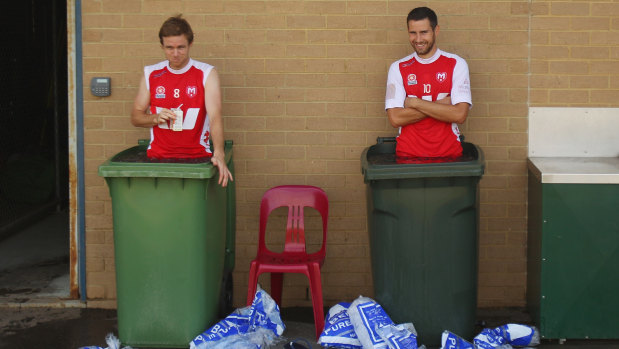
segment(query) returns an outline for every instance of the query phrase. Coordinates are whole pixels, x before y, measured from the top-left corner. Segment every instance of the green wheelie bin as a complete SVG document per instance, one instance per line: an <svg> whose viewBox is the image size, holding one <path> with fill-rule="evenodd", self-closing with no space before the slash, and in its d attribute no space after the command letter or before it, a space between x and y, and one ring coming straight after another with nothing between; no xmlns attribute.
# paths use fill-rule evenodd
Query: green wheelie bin
<svg viewBox="0 0 619 349"><path fill-rule="evenodd" d="M139 145L120 152L99 167L99 175L104 177L108 185L112 202L116 276L118 328L119 338L123 344L140 347L188 347L190 341L217 321L223 311L231 308L231 275L234 267L235 221L235 187L232 181L224 188L218 184L218 171L210 161L197 162L188 160L181 163L169 161L151 161L146 157L147 141L140 141ZM225 162L234 175L232 141L225 141Z"/></svg>
<svg viewBox="0 0 619 349"><path fill-rule="evenodd" d="M484 171L485 163L482 150L473 144L463 142L463 156L456 159L397 159L395 155L395 138L378 138L377 144L366 148L361 155L361 165L366 187L368 227L373 281L375 297L395 323L412 322L419 334L419 342L431 347L440 345L442 331L447 330L469 340L474 336L477 300L478 230L479 213L478 208L478 183Z"/></svg>

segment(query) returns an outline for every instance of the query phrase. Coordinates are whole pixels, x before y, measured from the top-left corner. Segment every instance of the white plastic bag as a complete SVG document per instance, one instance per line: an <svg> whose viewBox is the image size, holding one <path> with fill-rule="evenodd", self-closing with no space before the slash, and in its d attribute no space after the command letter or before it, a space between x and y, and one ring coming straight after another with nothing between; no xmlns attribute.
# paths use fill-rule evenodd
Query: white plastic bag
<svg viewBox="0 0 619 349"><path fill-rule="evenodd" d="M258 286L256 294L251 306L237 309L227 317L202 333L189 343L191 349L224 348L233 348L250 349L265 348L276 342L279 337L284 331L285 327L281 318L279 308L275 302L268 294Z"/></svg>
<svg viewBox="0 0 619 349"><path fill-rule="evenodd" d="M417 333L412 323L403 323L405 324L393 325L389 325L377 328L377 332L388 345L390 349L418 349L417 338Z"/></svg>
<svg viewBox="0 0 619 349"><path fill-rule="evenodd" d="M389 346L378 333L376 329L386 326L394 324L382 307L372 299L366 297L360 296L352 303L348 310L348 314L353 325L356 333L364 349L385 349Z"/></svg>
<svg viewBox="0 0 619 349"><path fill-rule="evenodd" d="M344 349L359 349L363 347L357 336L354 327L351 322L347 311L350 306L350 303L342 302L335 305L329 309L325 323L324 329L319 337L318 344L324 347L334 347Z"/></svg>
<svg viewBox="0 0 619 349"><path fill-rule="evenodd" d="M108 333L105 338L106 343L108 346L107 348L103 348L98 346L91 346L81 347L78 349L119 349L121 348L121 344L119 339L113 334L112 333ZM124 349L132 349L132 348L128 346L123 348Z"/></svg>
<svg viewBox="0 0 619 349"><path fill-rule="evenodd" d="M441 344L441 349L475 349L474 345L453 333L449 331L445 331L442 333Z"/></svg>

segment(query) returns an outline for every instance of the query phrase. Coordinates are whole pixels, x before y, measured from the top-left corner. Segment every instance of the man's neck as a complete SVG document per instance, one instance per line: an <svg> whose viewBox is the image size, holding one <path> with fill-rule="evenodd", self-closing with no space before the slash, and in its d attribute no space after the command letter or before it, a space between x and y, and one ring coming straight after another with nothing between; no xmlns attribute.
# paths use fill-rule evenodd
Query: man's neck
<svg viewBox="0 0 619 349"><path fill-rule="evenodd" d="M168 60L168 66L171 70L176 71L182 71L186 69L190 64L192 60L190 57L185 64L182 67L178 68L172 66Z"/></svg>

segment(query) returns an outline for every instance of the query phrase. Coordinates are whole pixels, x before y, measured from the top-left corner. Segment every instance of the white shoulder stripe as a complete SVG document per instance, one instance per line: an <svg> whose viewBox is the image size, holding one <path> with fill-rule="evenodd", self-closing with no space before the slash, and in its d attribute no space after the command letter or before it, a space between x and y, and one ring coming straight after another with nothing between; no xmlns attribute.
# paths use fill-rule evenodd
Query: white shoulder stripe
<svg viewBox="0 0 619 349"><path fill-rule="evenodd" d="M149 92L150 90L149 81L149 77L152 72L156 70L159 70L167 66L167 61L163 61L153 65L149 65L144 67L144 71L146 83L146 87Z"/></svg>

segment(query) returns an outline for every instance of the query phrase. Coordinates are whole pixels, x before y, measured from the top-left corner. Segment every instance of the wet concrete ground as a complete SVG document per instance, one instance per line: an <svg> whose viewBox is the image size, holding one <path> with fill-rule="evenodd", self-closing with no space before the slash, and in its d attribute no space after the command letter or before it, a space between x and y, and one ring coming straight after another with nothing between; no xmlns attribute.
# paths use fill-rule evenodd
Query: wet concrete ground
<svg viewBox="0 0 619 349"><path fill-rule="evenodd" d="M75 349L85 346L95 345L106 348L105 337L108 333L113 333L118 337L116 310L110 309L68 308L34 307L30 306L21 308L16 306L0 305L0 349L32 349L36 348L53 349ZM306 309L295 309L282 311L282 316L290 319L284 321L287 327L282 337L289 341L300 338L304 338L313 344L313 348L321 348L313 341L314 325L311 316L311 308ZM310 322L296 320L308 314ZM283 340L274 348L283 348L287 341Z"/></svg>
<svg viewBox="0 0 619 349"><path fill-rule="evenodd" d="M29 306L20 307L16 305L0 304L0 349L75 349L85 346L95 345L106 347L105 338L106 334L111 332L117 335L117 319L115 310L68 307L51 307ZM299 338L305 338L311 343L313 348L320 348L313 339L314 328L311 308L283 308L281 314L287 329L283 335L288 341ZM509 322L522 323L528 323L530 318L523 309L514 308L512 309L480 309L477 314L481 324L488 327L495 327ZM556 340L544 340L538 348L547 349L606 348L610 349L619 348L619 340L568 340L562 345ZM283 341L274 348L283 348L287 341Z"/></svg>

